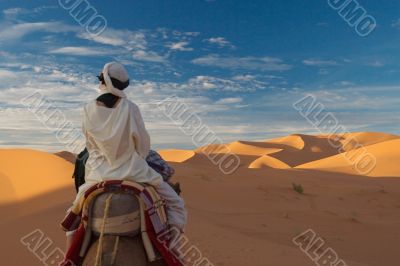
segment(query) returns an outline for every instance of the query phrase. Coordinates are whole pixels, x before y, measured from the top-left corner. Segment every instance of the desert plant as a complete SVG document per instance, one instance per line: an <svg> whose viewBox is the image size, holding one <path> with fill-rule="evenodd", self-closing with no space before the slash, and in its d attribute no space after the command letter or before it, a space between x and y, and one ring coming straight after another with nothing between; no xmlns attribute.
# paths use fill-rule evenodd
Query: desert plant
<svg viewBox="0 0 400 266"><path fill-rule="evenodd" d="M292 184L293 190L300 194L304 194L304 190L301 184L297 184L293 182Z"/></svg>

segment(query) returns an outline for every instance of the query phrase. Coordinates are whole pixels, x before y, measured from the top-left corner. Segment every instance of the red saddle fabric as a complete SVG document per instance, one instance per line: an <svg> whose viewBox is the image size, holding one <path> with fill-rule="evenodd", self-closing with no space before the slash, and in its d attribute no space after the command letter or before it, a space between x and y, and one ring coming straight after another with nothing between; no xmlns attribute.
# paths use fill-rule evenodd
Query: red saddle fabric
<svg viewBox="0 0 400 266"><path fill-rule="evenodd" d="M169 230L169 226L166 217L165 203L155 197L154 190L150 187L128 181L119 181L106 181L95 185L88 190L77 205L72 208L62 222L61 225L64 231L72 231L76 230L71 246L68 250L62 266L68 266L81 265L84 258L80 256L83 247L83 243L85 239L88 220L90 202L102 193L116 191L130 193L139 196L144 202L146 206L145 212L145 218L148 236L155 250L159 252L168 266L184 266L168 248L169 243L159 242L159 237L165 234Z"/></svg>

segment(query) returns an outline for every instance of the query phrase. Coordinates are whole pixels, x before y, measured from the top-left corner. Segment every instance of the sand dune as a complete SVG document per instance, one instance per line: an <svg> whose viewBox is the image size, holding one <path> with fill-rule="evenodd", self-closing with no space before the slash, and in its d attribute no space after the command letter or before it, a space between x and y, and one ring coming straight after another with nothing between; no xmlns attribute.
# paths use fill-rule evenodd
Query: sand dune
<svg viewBox="0 0 400 266"><path fill-rule="evenodd" d="M1 189L0 194L0 205L3 204L5 204L15 202L18 200L17 197L14 186L8 176L4 175L5 174L0 173L0 185Z"/></svg>
<svg viewBox="0 0 400 266"><path fill-rule="evenodd" d="M54 155L43 152L30 150L14 150L2 149L0 152L0 164L1 194L8 195L6 199L4 197L0 204L4 204L29 199L70 185L72 181L72 175L73 165Z"/></svg>
<svg viewBox="0 0 400 266"><path fill-rule="evenodd" d="M326 153L320 146L328 147L329 145L326 139L322 140L324 145L315 140L319 139L319 137L300 135L292 135L287 137L273 140L259 142L241 141L225 144L215 145L217 144L210 145L197 149L196 152L201 153L212 154L219 153L223 154L228 153L234 153L241 156L242 162L242 166L248 168L252 162L256 160L261 156L268 155L293 167L300 164L324 157ZM305 143L305 139L314 139L308 142L313 142L315 147L309 147L310 145ZM330 153L327 155L337 154L337 150L330 148Z"/></svg>
<svg viewBox="0 0 400 266"><path fill-rule="evenodd" d="M181 183L189 214L187 233L190 239L214 265L240 266L244 265L265 266L288 265L308 266L315 264L291 242L293 237L310 228L316 231L326 242L325 248L331 246L349 266L397 266L400 212L400 168L398 164L400 157L400 136L381 133L348 133L331 140L325 135L311 136L298 134L276 139L256 142L239 141L224 145L211 145L193 151L183 150L168 150L159 152L176 168L175 180ZM7 215L0 216L0 233L6 241L0 242L2 265L44 265L19 242L20 238L38 228L51 238L54 247L64 248L64 236L58 225L75 194L72 177L72 164L55 155L29 150L0 150L0 210ZM361 152L356 143L365 146L365 150L377 159L376 168L367 176L359 175L346 157ZM212 151L212 156L224 156L227 151L235 153L240 157L241 165L237 171L230 175L225 175L203 154ZM304 194L299 194L292 189L292 182L303 185ZM68 153L61 153L61 157L74 161ZM346 153L340 154L342 144Z"/></svg>
<svg viewBox="0 0 400 266"><path fill-rule="evenodd" d="M315 169L327 171L339 172L353 174L359 174L356 167L359 167L362 172L363 166L358 166L358 162L363 156L363 154L371 154L376 159L376 163L372 170L367 176L377 177L381 176L395 177L400 176L400 169L399 165L400 153L400 139L393 139L374 144L341 154L305 164L297 167L303 169ZM363 160L359 162L362 164Z"/></svg>
<svg viewBox="0 0 400 266"><path fill-rule="evenodd" d="M391 140L400 138L400 137L396 135L376 132L358 132L354 133L348 133L341 135L336 135L342 138L341 142L343 145L345 150L348 151L358 147L355 145L359 144L363 146L367 146Z"/></svg>
<svg viewBox="0 0 400 266"><path fill-rule="evenodd" d="M313 136L301 134L296 134L281 138L259 142L239 141L231 143L218 145L210 145L197 149L196 152L201 153L225 153L229 152L241 155L246 155L243 158L243 165L247 167L261 156L268 155L286 164L291 167L294 167L318 160L336 155L341 152L340 148L344 145L348 151L356 147L357 139L362 144L368 145L376 143L375 138L379 140L387 140L395 138L397 136L380 133L356 133L354 134L346 134L339 136L329 136L323 135Z"/></svg>
<svg viewBox="0 0 400 266"><path fill-rule="evenodd" d="M177 162L179 163L184 162L195 156L195 152L194 151L186 150L164 150L159 152L162 157L166 160L170 162Z"/></svg>
<svg viewBox="0 0 400 266"><path fill-rule="evenodd" d="M239 141L228 144L224 145L219 145L222 147L217 151L221 153L231 152L229 153L234 153L240 155L250 155L259 156L267 154L275 153L280 151L283 149L271 147L261 142ZM211 148L210 147L210 146L202 148L201 148L197 151L203 151Z"/></svg>
<svg viewBox="0 0 400 266"><path fill-rule="evenodd" d="M283 169L287 169L291 168L290 166L283 162L279 160L267 155L264 155L252 162L249 166L250 169L261 169L266 168Z"/></svg>
<svg viewBox="0 0 400 266"><path fill-rule="evenodd" d="M295 135L286 136L284 137L271 140L267 140L266 142L271 143L281 144L286 146L291 147L298 150L302 150L304 148L305 144L304 139L301 137L305 135L293 134Z"/></svg>
<svg viewBox="0 0 400 266"><path fill-rule="evenodd" d="M284 138L284 141L280 140L276 143L274 140L265 142L267 143L276 144L291 145L281 151L270 155L273 157L293 167L302 164L337 154L339 153L338 149L332 146L329 141L329 138L322 136L295 135Z"/></svg>

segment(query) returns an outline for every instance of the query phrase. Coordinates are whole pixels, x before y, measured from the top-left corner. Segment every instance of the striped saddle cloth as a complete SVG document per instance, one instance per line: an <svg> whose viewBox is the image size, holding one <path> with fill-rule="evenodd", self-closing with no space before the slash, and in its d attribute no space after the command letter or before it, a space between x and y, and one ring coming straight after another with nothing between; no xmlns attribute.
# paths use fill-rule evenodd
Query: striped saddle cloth
<svg viewBox="0 0 400 266"><path fill-rule="evenodd" d="M91 187L81 198L77 204L73 206L64 219L61 224L64 231L76 231L71 246L66 255L64 266L80 265L87 250L89 248L92 231L90 220L90 215L94 200L103 194L108 193L117 193L130 194L138 198L141 203L141 215L144 215L141 224L142 239L148 256L149 261L155 261L157 257L156 253L160 254L168 266L182 266L181 262L169 251L168 244L162 243L158 240L160 236L168 232L169 227L165 205L165 201L160 197L153 187L129 181L115 180L117 181L105 181Z"/></svg>

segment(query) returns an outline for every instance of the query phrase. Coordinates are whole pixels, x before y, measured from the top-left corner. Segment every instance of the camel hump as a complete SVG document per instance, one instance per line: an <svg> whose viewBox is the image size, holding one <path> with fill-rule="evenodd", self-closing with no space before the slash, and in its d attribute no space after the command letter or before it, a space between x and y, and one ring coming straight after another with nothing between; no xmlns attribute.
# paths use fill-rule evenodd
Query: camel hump
<svg viewBox="0 0 400 266"><path fill-rule="evenodd" d="M143 266L150 265L147 261L147 257L142 243L140 237L121 237L117 236L106 235L103 240L101 256L101 266L133 266L131 265L139 266ZM91 266L96 265L97 250L98 248L99 242L97 239L90 248L84 259L83 266ZM118 240L118 247L116 250L115 247Z"/></svg>
<svg viewBox="0 0 400 266"><path fill-rule="evenodd" d="M108 192L100 195L95 199L91 210L91 219L90 219L92 230L95 235L100 235L102 227L105 209L107 200L110 196L112 194L109 204L107 218L105 221L104 234L110 235L127 236L135 236L139 234L140 230L140 204L138 198L134 195L123 193Z"/></svg>

